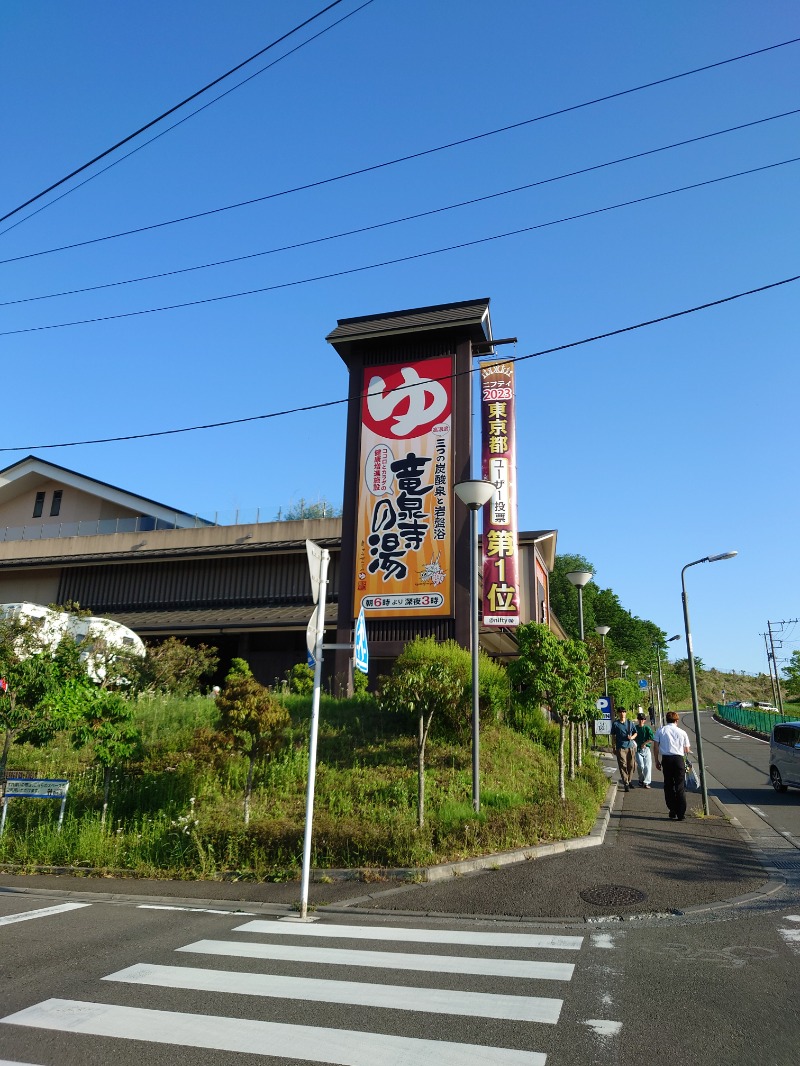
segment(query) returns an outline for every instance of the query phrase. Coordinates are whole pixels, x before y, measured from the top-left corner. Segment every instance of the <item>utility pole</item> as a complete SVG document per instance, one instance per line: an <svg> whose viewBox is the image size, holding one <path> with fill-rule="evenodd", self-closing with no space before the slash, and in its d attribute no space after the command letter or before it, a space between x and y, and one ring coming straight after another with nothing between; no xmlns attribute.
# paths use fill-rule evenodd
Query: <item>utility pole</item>
<svg viewBox="0 0 800 1066"><path fill-rule="evenodd" d="M776 707L778 706L778 700L776 682L773 671L772 652L771 654L767 633L761 635L763 635L765 642L766 652L768 664L768 668L772 691L773 697L773 702Z"/></svg>
<svg viewBox="0 0 800 1066"><path fill-rule="evenodd" d="M771 649L772 661L774 665L777 693L777 697L778 708L782 718L784 715L777 660L775 654L775 647L772 630L772 625L781 626L781 633L786 625L796 624L799 619L791 619L773 623L768 620L768 627L769 641Z"/></svg>

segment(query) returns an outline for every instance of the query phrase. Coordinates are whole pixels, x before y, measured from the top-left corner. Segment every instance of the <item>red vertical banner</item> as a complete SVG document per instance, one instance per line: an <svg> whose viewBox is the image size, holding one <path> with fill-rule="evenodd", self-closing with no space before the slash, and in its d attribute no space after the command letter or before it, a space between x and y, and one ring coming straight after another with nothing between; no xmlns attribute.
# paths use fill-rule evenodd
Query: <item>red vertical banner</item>
<svg viewBox="0 0 800 1066"><path fill-rule="evenodd" d="M514 365L510 362L480 363L482 434L482 477L496 486L496 492L484 509L482 569L483 577L483 623L487 626L516 626L520 625L516 479Z"/></svg>

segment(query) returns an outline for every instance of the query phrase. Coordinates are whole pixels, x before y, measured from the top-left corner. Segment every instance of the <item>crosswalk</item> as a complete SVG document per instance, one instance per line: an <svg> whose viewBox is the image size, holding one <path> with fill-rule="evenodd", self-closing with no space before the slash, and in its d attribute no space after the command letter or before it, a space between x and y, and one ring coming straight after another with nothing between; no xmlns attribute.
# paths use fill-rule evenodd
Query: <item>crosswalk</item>
<svg viewBox="0 0 800 1066"><path fill-rule="evenodd" d="M564 1000L558 995L540 993L563 992L572 978L583 937L495 931L428 929L258 919L235 926L227 939L202 939L177 948L174 965L138 962L103 977L104 988L127 989L126 1003L50 998L0 1019L0 1024L58 1033L119 1039L342 1066L427 1066L432 1062L446 1066L478 1062L483 1066L546 1066L542 1026L557 1026ZM213 994L216 1013L155 1009L131 1004L149 988L169 993L171 1006L180 992ZM365 1029L313 1024L317 1004L337 1005L366 1014ZM504 1046L497 1046L495 1024L486 1032L495 1039L480 1043L482 1021L507 1023L516 1035ZM280 1021L280 1001L302 1005L298 1021ZM244 1018L233 1002L244 995L257 1003ZM434 1029L428 1024L419 1036L409 1036L425 1017L443 1016ZM384 1022L373 1032L377 1010ZM472 1043L457 1039L468 1029Z"/></svg>

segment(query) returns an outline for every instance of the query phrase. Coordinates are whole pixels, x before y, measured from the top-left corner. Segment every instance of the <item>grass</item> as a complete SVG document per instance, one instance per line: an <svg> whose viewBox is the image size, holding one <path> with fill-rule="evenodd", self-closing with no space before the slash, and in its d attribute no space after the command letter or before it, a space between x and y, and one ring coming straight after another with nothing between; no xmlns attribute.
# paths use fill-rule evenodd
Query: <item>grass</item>
<svg viewBox="0 0 800 1066"><path fill-rule="evenodd" d="M244 827L242 803L247 763L239 756L221 758L206 741L216 713L213 701L198 697L186 700L146 700L135 704L145 752L141 761L114 771L107 822L101 826L102 771L91 763L91 751L75 752L62 740L41 751L25 746L13 749L9 767L71 779L63 830L57 831L58 804L43 800L10 800L6 831L0 842L0 863L27 870L42 866L71 867L148 877L286 880L300 876L308 762L309 699L287 698L292 724L274 757L257 768L249 826ZM469 745L432 732L427 748L425 825L417 829L416 751L413 721L383 712L372 700L338 701L324 697L321 705L312 859L315 868L411 868L586 834L591 829L607 782L593 755L567 786L567 800L558 799L556 762L550 735L543 746L534 738L502 724L486 725L481 736L481 811L473 812L471 800L471 753Z"/></svg>

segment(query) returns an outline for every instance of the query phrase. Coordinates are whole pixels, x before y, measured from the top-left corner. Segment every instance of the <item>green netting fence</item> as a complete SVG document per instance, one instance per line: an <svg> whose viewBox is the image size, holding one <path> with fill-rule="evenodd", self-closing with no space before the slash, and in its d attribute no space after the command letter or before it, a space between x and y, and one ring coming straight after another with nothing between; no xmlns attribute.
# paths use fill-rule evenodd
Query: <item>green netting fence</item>
<svg viewBox="0 0 800 1066"><path fill-rule="evenodd" d="M763 733L769 735L774 725L787 720L787 715L756 708L750 708L735 706L728 704L716 704L717 716L733 725L746 729Z"/></svg>

